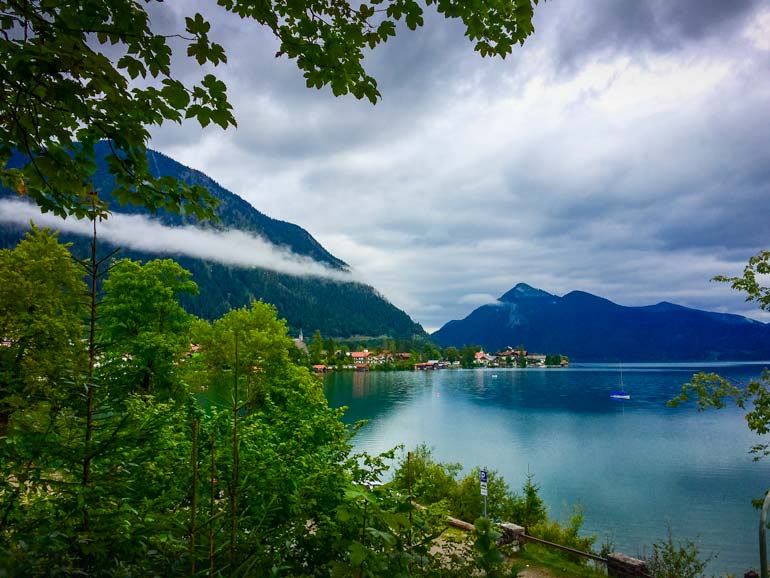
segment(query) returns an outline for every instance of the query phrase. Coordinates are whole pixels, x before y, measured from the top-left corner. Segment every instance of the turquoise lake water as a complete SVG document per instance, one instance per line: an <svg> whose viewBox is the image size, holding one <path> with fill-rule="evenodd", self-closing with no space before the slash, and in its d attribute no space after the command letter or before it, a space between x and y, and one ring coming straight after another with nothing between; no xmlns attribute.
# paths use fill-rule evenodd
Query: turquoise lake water
<svg viewBox="0 0 770 578"><path fill-rule="evenodd" d="M730 571L742 576L745 570L758 567L758 512L750 503L770 487L770 457L756 463L747 452L759 439L747 429L742 410L734 407L699 414L693 405L669 409L665 404L697 370L714 371L740 384L759 376L766 364L623 365L623 384L632 397L629 401L611 400L609 394L620 386L620 372L616 365L589 364L562 369L447 370L431 372L404 372L332 373L325 377L325 391L332 407L348 406L345 421L369 420L353 441L357 449L377 453L403 443L408 450L423 442L433 447L436 460L462 463L468 471L476 465L498 470L514 490L520 488L528 470L534 474L552 518L567 520L574 504L581 504L585 517L584 532L598 535L597 546L610 539L617 550L633 556L649 554L653 542L665 538L669 526L675 538L695 541L705 553L719 553L708 569L714 573Z"/></svg>

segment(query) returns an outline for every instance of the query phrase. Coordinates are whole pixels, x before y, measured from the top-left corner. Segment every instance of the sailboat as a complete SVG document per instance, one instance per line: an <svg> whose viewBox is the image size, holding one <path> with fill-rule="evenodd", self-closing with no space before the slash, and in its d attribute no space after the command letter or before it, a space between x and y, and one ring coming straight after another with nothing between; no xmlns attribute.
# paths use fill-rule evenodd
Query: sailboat
<svg viewBox="0 0 770 578"><path fill-rule="evenodd" d="M622 362L620 365L620 390L614 391L610 393L610 398L618 400L630 400L631 398L630 394L625 391L623 383L623 377Z"/></svg>

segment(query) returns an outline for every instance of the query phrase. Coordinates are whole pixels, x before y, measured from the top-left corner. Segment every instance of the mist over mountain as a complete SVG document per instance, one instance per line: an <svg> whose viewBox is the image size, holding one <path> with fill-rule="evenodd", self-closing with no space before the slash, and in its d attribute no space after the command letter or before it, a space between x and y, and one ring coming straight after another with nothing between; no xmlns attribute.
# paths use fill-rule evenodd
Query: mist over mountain
<svg viewBox="0 0 770 578"><path fill-rule="evenodd" d="M626 307L583 291L574 291L560 297L521 283L500 297L497 302L479 307L464 319L451 321L432 334L432 339L441 346L477 344L492 352L509 346L524 345L528 351L543 353L558 353L569 356L572 361L597 362L635 361L640 362L730 360L755 360L770 359L770 326L741 316L697 310L666 302L640 307Z"/></svg>
<svg viewBox="0 0 770 578"><path fill-rule="evenodd" d="M197 296L182 298L187 311L204 318L215 319L233 307L242 307L255 298L273 304L295 334L301 328L307 333L319 329L325 337L384 336L403 338L426 334L421 327L372 287L355 279L345 262L332 255L304 229L294 224L270 218L201 172L189 168L158 152L147 151L151 169L155 176L173 176L187 183L201 185L220 201L216 211L220 222L201 224L192 216L160 211L152 216L142 207L118 204L109 194L114 182L104 162L99 162L94 177L94 186L103 198L110 200L111 217L100 226L100 253L104 255L121 246L119 256L145 261L157 258L173 258L192 273L201 293ZM39 225L62 229L59 239L73 243L72 253L83 259L88 252L87 224L70 217L63 221L48 214L40 216L34 207L21 201L16 193L0 187L0 248L14 247L29 228L30 217ZM98 149L100 160L107 152L106 145ZM20 163L20 159L12 159L10 166Z"/></svg>

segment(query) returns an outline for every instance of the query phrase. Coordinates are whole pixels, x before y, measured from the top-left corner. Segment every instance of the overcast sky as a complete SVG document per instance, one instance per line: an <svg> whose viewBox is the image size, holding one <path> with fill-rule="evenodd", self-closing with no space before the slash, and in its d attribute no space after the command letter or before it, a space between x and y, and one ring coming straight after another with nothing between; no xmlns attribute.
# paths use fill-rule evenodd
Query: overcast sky
<svg viewBox="0 0 770 578"><path fill-rule="evenodd" d="M199 169L270 216L298 224L429 331L464 315L522 282L559 295L579 288L627 305L644 305L666 300L689 306L762 317L726 286L708 281L716 274L738 274L749 256L770 245L767 222L770 211L770 2L744 0L551 0L536 7L535 34L504 61L478 57L458 24L429 12L424 29L406 30L367 57L366 68L377 79L383 99L375 106L351 97L334 98L328 90L309 90L292 60L274 58L278 43L257 25L189 0L166 0L156 18L199 10L212 21L213 36L224 45L230 62L215 71L226 83L238 123L237 130L169 125L154 131L151 146L187 165ZM179 64L177 74L200 73L188 64Z"/></svg>

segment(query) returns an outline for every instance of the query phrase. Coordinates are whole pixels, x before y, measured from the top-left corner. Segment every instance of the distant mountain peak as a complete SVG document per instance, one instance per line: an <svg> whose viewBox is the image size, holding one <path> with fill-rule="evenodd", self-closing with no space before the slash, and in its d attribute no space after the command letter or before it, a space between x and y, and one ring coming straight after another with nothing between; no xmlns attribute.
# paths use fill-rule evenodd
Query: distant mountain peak
<svg viewBox="0 0 770 578"><path fill-rule="evenodd" d="M563 299L568 302L587 303L585 302L596 303L600 303L610 305L614 307L620 307L619 305L607 299L585 291L579 290L574 290L564 295Z"/></svg>
<svg viewBox="0 0 770 578"><path fill-rule="evenodd" d="M518 284L501 298L506 307L484 305L470 313L465 319L451 322L431 335L434 342L444 347L476 344L490 351L499 350L512 343L523 344L530 351L546 354L557 353L568 356L573 361L610 361L669 362L673 361L760 360L770 358L770 325L735 315L697 310L667 302L644 306L623 306L601 297L582 291L573 291L559 298L524 284Z"/></svg>
<svg viewBox="0 0 770 578"><path fill-rule="evenodd" d="M542 290L533 287L525 283L519 283L510 290L500 297L499 301L510 302L518 299L527 298L549 298L554 296Z"/></svg>
<svg viewBox="0 0 770 578"><path fill-rule="evenodd" d="M687 308L683 306L666 301L662 301L654 305L648 306L646 307L651 310L663 312L686 310Z"/></svg>

